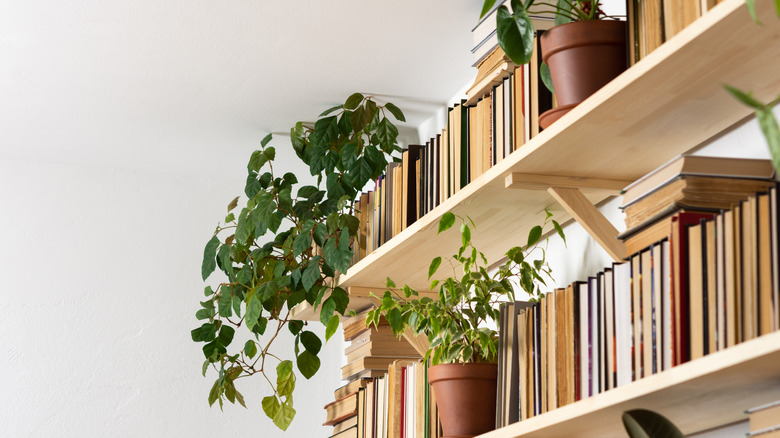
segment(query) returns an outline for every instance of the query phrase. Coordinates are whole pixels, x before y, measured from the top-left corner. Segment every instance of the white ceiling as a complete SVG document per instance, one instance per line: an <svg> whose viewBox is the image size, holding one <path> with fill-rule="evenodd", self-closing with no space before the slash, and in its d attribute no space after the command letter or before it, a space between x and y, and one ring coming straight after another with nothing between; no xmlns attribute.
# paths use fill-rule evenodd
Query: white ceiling
<svg viewBox="0 0 780 438"><path fill-rule="evenodd" d="M322 110L343 101L354 90L391 100L405 110L410 126L418 126L473 78L470 32L478 17L481 0L300 0L296 1L244 0L118 0L26 1L0 0L0 158L192 173L231 170L238 159L243 164L266 131L287 132L296 120L314 120Z"/></svg>

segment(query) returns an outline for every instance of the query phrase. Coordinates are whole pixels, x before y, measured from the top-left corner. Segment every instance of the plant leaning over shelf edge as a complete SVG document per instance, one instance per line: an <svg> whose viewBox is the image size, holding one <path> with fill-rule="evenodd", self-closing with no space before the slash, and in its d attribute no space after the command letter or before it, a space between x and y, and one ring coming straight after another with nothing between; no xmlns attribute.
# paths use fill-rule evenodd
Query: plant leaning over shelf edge
<svg viewBox="0 0 780 438"><path fill-rule="evenodd" d="M565 243L565 237L562 229L556 221L551 219L552 214L547 211L542 225L536 225L530 230L525 248L516 246L506 252L507 261L499 266L492 275L488 271L488 262L484 254L475 247L471 239L471 227L477 228L471 219L460 218L461 245L457 253L448 260L454 275L443 280L434 280L431 284L431 291L438 291L438 298L420 297L419 292L406 285L401 288L401 293L395 291L396 285L391 279L387 278L387 290L381 298L381 305L367 313L367 324L378 326L380 316L384 314L393 332L399 336L409 327L417 334L425 334L431 345L424 359L430 358L433 365L444 363L497 362L497 330L488 327L491 323L495 326L499 317L498 304L515 300L515 292L511 280L516 280L521 288L535 301L542 297L541 286L546 284L545 277L551 279L551 271L546 262L546 248L540 246L544 227L551 224ZM452 227L456 221L456 216L449 212L442 215L437 235ZM428 271L428 280L432 278L442 264L442 257L436 257L431 261ZM532 260L530 255L539 253L540 257Z"/></svg>
<svg viewBox="0 0 780 438"><path fill-rule="evenodd" d="M261 149L251 154L245 188L246 204L237 215L231 212L238 206L239 196L229 202L227 215L205 247L201 274L205 282L218 266L225 275L214 289L209 285L195 318L206 322L190 332L193 342L204 342L203 376L211 365L219 373L207 398L211 406L217 401L222 409L224 399L246 405L234 382L238 379L261 374L273 392L262 399L262 409L278 428L286 431L295 415L292 397L296 382L293 362L270 349L286 326L294 339L294 360L300 373L309 380L320 367L319 352L323 343L317 334L305 329L307 322L290 320L290 310L304 301L320 310L320 321L326 326L325 341L334 334L350 299L343 289L333 286L337 273L346 273L352 260L351 242L358 232L359 220L354 214L352 202L368 182L382 174L392 154L402 150L397 143L398 131L385 114L386 110L399 121L405 121L402 111L390 103L379 107L372 98L355 92L345 103L326 110L311 127L299 121L291 130L291 143L295 152L317 179L317 185L295 186L298 182L293 172L280 177L274 174L275 149L268 145L272 138L270 134L261 141ZM227 353L237 328L244 325L252 336L238 352ZM275 384L269 377L270 358L277 360Z"/></svg>
<svg viewBox="0 0 780 438"><path fill-rule="evenodd" d="M593 21L615 18L605 14L601 9L601 0L558 0L555 4L539 1L542 9L531 10L537 0L510 0L512 12L504 5L500 5L496 13L496 22L497 36L499 45L512 62L519 65L526 64L530 62L534 48L534 29L530 14L541 16L551 14L554 18L554 26L581 21ZM551 92L555 93L548 66L545 62L541 64L540 75L543 82ZM492 10L497 0L484 0L483 7L480 15L480 19Z"/></svg>
<svg viewBox="0 0 780 438"><path fill-rule="evenodd" d="M764 103L756 99L753 95L752 91L746 92L725 84L724 88L738 100L754 110L757 119L761 130L767 142L775 172L776 179L780 173L780 129L778 122L773 113L773 108L780 103L780 95L768 103ZM746 5L751 16L758 25L762 25L757 17L754 0L746 0ZM775 2L777 15L780 17L780 2Z"/></svg>

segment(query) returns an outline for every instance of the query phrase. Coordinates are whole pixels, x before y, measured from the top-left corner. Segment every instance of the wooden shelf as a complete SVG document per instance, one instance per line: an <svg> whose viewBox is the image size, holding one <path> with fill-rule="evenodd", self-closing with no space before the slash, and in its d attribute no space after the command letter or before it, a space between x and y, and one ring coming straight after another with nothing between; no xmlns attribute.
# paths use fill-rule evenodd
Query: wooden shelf
<svg viewBox="0 0 780 438"><path fill-rule="evenodd" d="M420 289L428 289L427 268L433 257L452 255L457 249L461 239L456 228L436 237L438 221L445 212L471 217L478 226L471 239L491 262L501 259L508 249L524 242L530 228L542 222L546 208L553 212L556 220L562 223L571 218L545 190L506 189L504 180L513 173L579 178L633 181L674 157L705 142L751 114L750 109L739 103L723 89L723 83L753 91L759 99L770 100L780 92L780 24L770 1L757 1L761 27L752 21L742 0L726 0L689 26L495 166L351 268L338 282L342 287L355 286L374 288L381 293L386 278ZM610 191L582 190L591 203L595 204L610 198ZM295 309L294 316L301 319L317 318L309 307ZM367 300L356 298L351 305L355 308L370 306Z"/></svg>
<svg viewBox="0 0 780 438"><path fill-rule="evenodd" d="M670 419L686 435L748 419L743 410L780 399L780 332L775 332L715 353L632 383L480 436L478 438L589 437L627 437L621 419L622 411L641 408L656 411Z"/></svg>

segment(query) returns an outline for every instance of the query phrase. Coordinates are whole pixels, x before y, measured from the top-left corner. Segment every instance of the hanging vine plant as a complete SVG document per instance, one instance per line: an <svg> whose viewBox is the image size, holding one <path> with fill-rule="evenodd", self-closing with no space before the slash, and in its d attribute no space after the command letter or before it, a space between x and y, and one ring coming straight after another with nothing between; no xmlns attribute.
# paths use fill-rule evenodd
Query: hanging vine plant
<svg viewBox="0 0 780 438"><path fill-rule="evenodd" d="M206 282L218 267L222 274L214 286L205 286L205 298L195 316L203 324L191 331L192 341L203 343L204 362L202 369L204 377L211 367L218 375L208 395L209 404L229 402L247 406L235 384L241 379L261 375L271 390L262 400L262 409L278 428L286 431L295 415L293 394L296 383L296 371L309 380L320 367L321 338L307 328L307 322L290 320L290 310L305 301L319 310L327 341L335 332L349 302L347 292L334 286L337 273L347 273L353 254L351 244L358 232L359 224L352 202L367 183L383 174L390 159L401 150L397 143L398 131L387 116L405 122L403 112L390 102L381 107L371 98L355 93L345 103L324 111L311 127L299 121L291 130L291 143L297 155L317 178L317 185L300 186L294 173L281 174L274 168L275 152L270 134L261 141L261 148L250 156L244 193L247 200L239 211L240 195L230 202L223 222L219 224L205 247L201 275ZM294 352L289 356L272 349L279 336L294 336ZM236 329L244 326L251 338L238 347L233 343Z"/></svg>

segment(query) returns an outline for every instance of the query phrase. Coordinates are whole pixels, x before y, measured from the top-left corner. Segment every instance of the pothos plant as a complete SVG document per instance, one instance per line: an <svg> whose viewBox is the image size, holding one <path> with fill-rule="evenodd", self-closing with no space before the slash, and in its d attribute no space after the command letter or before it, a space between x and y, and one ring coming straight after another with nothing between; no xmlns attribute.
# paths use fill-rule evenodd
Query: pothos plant
<svg viewBox="0 0 780 438"><path fill-rule="evenodd" d="M541 297L545 279L551 279L551 271L546 262L546 247L541 245L544 227L551 224L565 243L565 236L559 224L547 212L544 221L530 230L525 247L516 246L506 252L507 261L498 267L492 275L488 270L488 262L484 254L475 247L471 239L471 230L476 227L471 218L460 218L461 245L456 254L445 260L445 265L452 270L452 276L442 280L433 280L430 290L439 292L436 299L420 295L419 291L405 285L399 291L395 291L396 286L391 279L387 278L387 290L381 298L381 305L368 313L367 322L376 326L383 313L395 334L399 335L409 328L416 334L425 334L431 345L424 359L431 358L433 365L444 363L497 362L498 339L496 324L499 318L499 303L515 301L514 281L535 301ZM445 213L439 223L438 234L446 231L456 223L456 217L451 213ZM442 265L443 258L436 256L429 265L428 276L429 281Z"/></svg>
<svg viewBox="0 0 780 438"><path fill-rule="evenodd" d="M280 174L274 167L276 153L269 134L261 142L261 146L249 159L243 206L238 210L240 196L229 203L224 221L218 225L205 247L201 274L205 282L218 267L222 275L205 289L205 298L195 316L203 324L191 331L192 341L203 343L203 376L211 367L218 373L208 397L209 403L237 402L246 407L243 397L235 385L241 379L259 375L267 382L270 394L262 399L262 409L278 428L286 430L295 415L293 399L297 371L307 379L312 377L320 367L319 352L323 342L316 333L307 329L307 323L290 319L290 310L304 301L319 309L327 341L338 328L339 316L345 313L349 299L345 290L333 286L337 273L347 273L353 254L351 243L358 232L359 224L351 202L368 182L384 173L389 157L401 150L397 143L398 132L387 116L404 121L403 113L391 103L381 107L372 99L356 92L341 105L326 110L311 127L299 121L291 130L291 143L295 152L317 179L317 184L300 186L294 173ZM274 342L282 336L294 337L294 352L278 352L273 349ZM244 326L250 339L239 345L233 343L236 328Z"/></svg>

